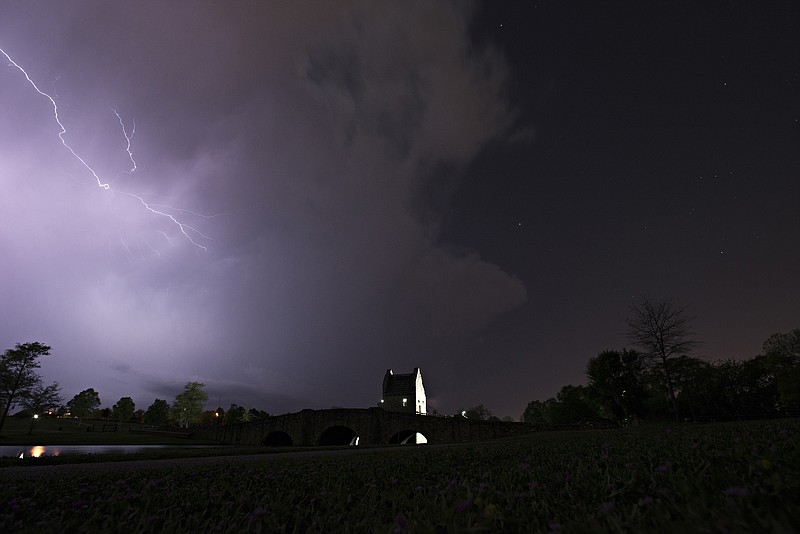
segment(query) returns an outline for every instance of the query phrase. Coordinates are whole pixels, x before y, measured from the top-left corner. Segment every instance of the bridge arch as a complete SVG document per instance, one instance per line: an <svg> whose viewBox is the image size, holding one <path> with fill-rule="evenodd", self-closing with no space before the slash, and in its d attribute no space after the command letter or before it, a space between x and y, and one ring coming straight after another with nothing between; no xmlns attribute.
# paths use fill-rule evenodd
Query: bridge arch
<svg viewBox="0 0 800 534"><path fill-rule="evenodd" d="M324 446L344 446L348 445L355 446L359 444L360 436L353 429L348 426L340 425L333 425L321 433L319 440L319 445Z"/></svg>
<svg viewBox="0 0 800 534"><path fill-rule="evenodd" d="M266 435L262 441L262 445L267 446L275 446L280 447L293 445L293 441L291 437L288 433L279 430L275 430Z"/></svg>
<svg viewBox="0 0 800 534"><path fill-rule="evenodd" d="M424 444L428 443L427 437L422 433L417 430L409 429L407 430L401 430L390 437L389 442L391 444L398 444L402 445L413 444Z"/></svg>
<svg viewBox="0 0 800 534"><path fill-rule="evenodd" d="M351 444L355 445L401 443L412 434L421 433L429 442L446 443L483 440L528 433L536 430L535 426L524 423L470 420L462 417L440 417L412 413L394 412L376 407L364 409L350 409L306 410L269 417L258 421L211 427L203 431L206 437L226 443L245 445L260 445L287 446L291 439L291 445L307 447L323 444L346 446ZM423 440L413 439L417 443Z"/></svg>

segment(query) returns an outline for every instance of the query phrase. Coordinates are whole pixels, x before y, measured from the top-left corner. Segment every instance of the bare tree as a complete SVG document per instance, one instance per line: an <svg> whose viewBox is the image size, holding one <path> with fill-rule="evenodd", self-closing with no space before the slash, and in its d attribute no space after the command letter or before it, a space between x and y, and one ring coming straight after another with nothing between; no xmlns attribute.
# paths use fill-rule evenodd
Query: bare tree
<svg viewBox="0 0 800 534"><path fill-rule="evenodd" d="M700 346L701 342L695 339L695 334L691 329L690 322L692 318L686 313L686 308L676 306L671 300L660 301L647 297L642 297L639 301L633 304L626 320L628 327L627 338L660 368L665 378L676 419L680 420L675 392L672 369L672 359L690 355L693 350Z"/></svg>

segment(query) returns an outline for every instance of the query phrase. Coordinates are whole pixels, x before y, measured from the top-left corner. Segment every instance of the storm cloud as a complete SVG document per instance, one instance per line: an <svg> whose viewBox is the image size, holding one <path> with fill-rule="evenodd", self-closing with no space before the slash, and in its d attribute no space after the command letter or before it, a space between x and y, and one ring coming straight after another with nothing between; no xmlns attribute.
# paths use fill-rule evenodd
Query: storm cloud
<svg viewBox="0 0 800 534"><path fill-rule="evenodd" d="M212 402L247 404L275 413L307 407L375 405L384 369L421 367L445 384L471 366L457 347L529 299L522 282L475 252L441 241L440 225L465 167L486 147L512 131L517 117L505 94L507 71L503 57L488 45L477 47L469 38L470 9L459 3L298 3L231 5L189 2L140 4L84 2L61 5L12 5L0 23L1 47L56 99L68 142L112 187L104 191L60 143L50 105L13 67L0 70L0 156L1 338L5 346L36 340L53 345L54 353L42 367L46 378L60 380L67 398L88 386L99 390L104 405L130 394L141 408L191 379L205 382ZM131 145L137 167L133 174L115 109L134 132ZM151 212L131 192L182 222L194 245L170 218ZM452 391L438 391L454 405L472 401Z"/></svg>

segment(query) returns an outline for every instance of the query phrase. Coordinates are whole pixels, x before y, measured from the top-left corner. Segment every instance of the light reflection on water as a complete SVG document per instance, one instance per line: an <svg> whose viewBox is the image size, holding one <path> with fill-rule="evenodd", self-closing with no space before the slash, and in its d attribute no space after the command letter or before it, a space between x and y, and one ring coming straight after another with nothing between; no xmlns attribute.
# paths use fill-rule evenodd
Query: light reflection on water
<svg viewBox="0 0 800 534"><path fill-rule="evenodd" d="M163 448L188 448L207 447L205 446L186 446L164 445L61 445L41 446L43 445L29 446L22 445L18 446L0 446L0 456L23 458L29 457L38 458L45 456L59 456L63 454L90 454L113 453L128 453L141 452L147 450Z"/></svg>
<svg viewBox="0 0 800 534"><path fill-rule="evenodd" d="M28 454L33 457L38 458L46 453L46 448L43 446L35 446L30 449ZM50 454L53 456L58 456L61 452L57 449L53 449Z"/></svg>

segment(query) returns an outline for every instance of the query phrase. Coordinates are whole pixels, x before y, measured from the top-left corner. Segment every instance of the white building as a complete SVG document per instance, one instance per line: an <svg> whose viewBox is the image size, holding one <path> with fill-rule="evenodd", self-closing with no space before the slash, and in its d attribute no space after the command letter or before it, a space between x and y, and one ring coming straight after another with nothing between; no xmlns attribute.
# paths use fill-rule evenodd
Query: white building
<svg viewBox="0 0 800 534"><path fill-rule="evenodd" d="M426 398L420 368L415 368L412 374L394 374L392 369L388 369L383 379L383 395L379 405L386 410L409 412L421 414L426 414Z"/></svg>

